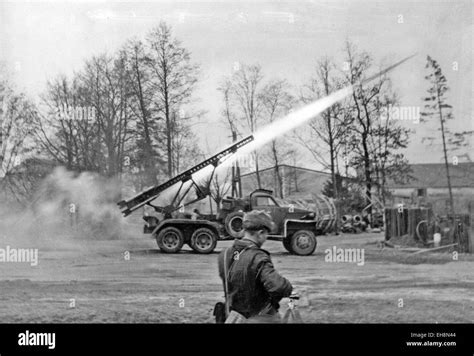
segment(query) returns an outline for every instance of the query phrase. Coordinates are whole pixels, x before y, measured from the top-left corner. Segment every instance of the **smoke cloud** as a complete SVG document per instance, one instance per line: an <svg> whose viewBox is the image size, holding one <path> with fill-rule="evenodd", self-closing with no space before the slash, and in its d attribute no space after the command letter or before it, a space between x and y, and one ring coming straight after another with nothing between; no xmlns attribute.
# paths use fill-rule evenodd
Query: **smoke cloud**
<svg viewBox="0 0 474 356"><path fill-rule="evenodd" d="M5 201L0 206L0 236L4 239L18 243L27 242L69 241L73 240L90 239L102 240L107 239L118 239L139 236L142 225L134 224L122 217L116 203L120 198L121 189L119 181L102 177L98 174L89 172L77 173L69 171L62 167L58 167L41 182L27 210L13 211Z"/></svg>

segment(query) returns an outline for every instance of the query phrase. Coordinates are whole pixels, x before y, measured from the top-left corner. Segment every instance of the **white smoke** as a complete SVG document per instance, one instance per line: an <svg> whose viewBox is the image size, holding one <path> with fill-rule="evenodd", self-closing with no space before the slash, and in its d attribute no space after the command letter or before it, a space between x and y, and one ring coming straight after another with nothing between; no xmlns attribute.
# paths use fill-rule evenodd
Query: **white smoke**
<svg viewBox="0 0 474 356"><path fill-rule="evenodd" d="M120 186L118 181L108 178L104 178L93 172L83 172L79 174L69 171L62 167L57 167L43 182L39 191L37 200L33 207L36 218L45 221L50 225L54 224L73 231L77 237L105 239L112 238L119 238L121 229L124 223L116 204L120 194Z"/></svg>
<svg viewBox="0 0 474 356"><path fill-rule="evenodd" d="M254 140L248 144L239 149L238 154L231 155L225 158L221 165L217 167L216 172L231 167L233 163L241 157L249 154L280 136L285 134L302 125L314 118L339 101L343 99L352 93L353 87L348 86L333 93L327 96L290 113L284 117L277 120L259 130L253 134ZM197 173L192 177L197 180L203 180L211 174L213 167L209 166Z"/></svg>
<svg viewBox="0 0 474 356"><path fill-rule="evenodd" d="M134 223L122 217L116 203L120 198L120 183L114 179L102 177L98 174L89 172L77 173L69 171L62 167L58 167L41 182L28 208L21 210L11 208L11 203L0 201L0 237L5 241L12 241L25 244L40 243L63 245L68 242L86 239L94 239L98 240L127 238L140 236L141 222Z"/></svg>
<svg viewBox="0 0 474 356"><path fill-rule="evenodd" d="M224 170L229 169L232 165L237 160L250 154L271 141L289 132L315 118L331 106L347 97L352 93L354 89L353 85L349 85L325 97L319 99L298 109L262 128L253 134L254 140L248 144L239 149L238 154L231 154L224 158L220 165L215 168L215 175ZM382 75L390 71L411 58L416 55L412 55L399 61L377 73L362 81L361 85L366 84L378 78ZM205 182L209 179L214 169L213 165L209 165L192 175L193 180L197 182ZM166 190L168 191L161 193L171 195L177 191L177 185Z"/></svg>
<svg viewBox="0 0 474 356"><path fill-rule="evenodd" d="M239 157L247 155L280 136L289 132L315 118L331 106L347 97L353 92L354 88L351 84L327 96L317 100L298 109L262 128L253 134L254 140L240 149L239 148L238 155L231 155L227 157L221 165L217 167L216 172L222 169L228 169ZM414 54L403 59L364 80L361 84L366 84L395 68L416 55ZM212 171L212 166L209 166L197 173L192 177L197 180L204 179L209 176Z"/></svg>

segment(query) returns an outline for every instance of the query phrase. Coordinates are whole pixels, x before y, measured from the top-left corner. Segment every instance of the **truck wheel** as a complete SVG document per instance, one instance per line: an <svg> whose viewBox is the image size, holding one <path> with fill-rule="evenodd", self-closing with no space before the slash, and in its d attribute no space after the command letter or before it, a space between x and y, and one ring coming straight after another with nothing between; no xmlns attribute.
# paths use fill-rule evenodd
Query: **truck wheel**
<svg viewBox="0 0 474 356"><path fill-rule="evenodd" d="M227 215L227 216L225 220L225 228L228 234L232 237L236 238L240 238L244 236L243 223L243 217L244 213L242 212L234 212Z"/></svg>
<svg viewBox="0 0 474 356"><path fill-rule="evenodd" d="M217 237L215 233L211 229L207 228L199 228L192 234L189 245L192 249L198 253L204 254L208 254L212 252L215 248L217 244Z"/></svg>
<svg viewBox="0 0 474 356"><path fill-rule="evenodd" d="M317 244L317 241L314 233L308 230L297 230L291 237L290 247L293 253L297 255L302 255L304 256L312 254L316 248Z"/></svg>
<svg viewBox="0 0 474 356"><path fill-rule="evenodd" d="M284 238L282 242L284 247L288 252L293 253L293 251L291 249L291 239L289 238Z"/></svg>
<svg viewBox="0 0 474 356"><path fill-rule="evenodd" d="M166 227L159 232L156 238L158 246L160 250L166 253L175 253L181 250L184 243L184 238L182 232L178 229L174 227Z"/></svg>

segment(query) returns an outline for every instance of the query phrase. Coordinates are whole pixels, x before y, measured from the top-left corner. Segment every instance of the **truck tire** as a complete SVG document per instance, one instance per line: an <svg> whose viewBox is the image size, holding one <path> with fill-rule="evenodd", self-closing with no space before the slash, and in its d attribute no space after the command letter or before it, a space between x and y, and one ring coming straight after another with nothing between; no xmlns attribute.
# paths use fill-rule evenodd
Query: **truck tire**
<svg viewBox="0 0 474 356"><path fill-rule="evenodd" d="M289 238L284 238L282 242L284 247L288 252L293 253L293 251L291 249L291 239Z"/></svg>
<svg viewBox="0 0 474 356"><path fill-rule="evenodd" d="M244 236L243 223L243 219L244 213L242 212L234 212L227 215L227 216L225 220L225 229L228 234L232 237L237 238L241 238Z"/></svg>
<svg viewBox="0 0 474 356"><path fill-rule="evenodd" d="M156 238L158 246L162 252L169 253L176 253L180 251L184 243L184 238L182 232L178 228L174 227L166 227L161 230L158 234Z"/></svg>
<svg viewBox="0 0 474 356"><path fill-rule="evenodd" d="M316 235L315 237L314 233L308 230L299 230L292 234L290 242L290 247L293 253L297 255L305 256L310 255L315 251L317 244Z"/></svg>
<svg viewBox="0 0 474 356"><path fill-rule="evenodd" d="M208 228L203 227L195 230L191 237L189 244L192 249L196 252L202 254L208 254L214 251L217 244L217 237L214 231Z"/></svg>

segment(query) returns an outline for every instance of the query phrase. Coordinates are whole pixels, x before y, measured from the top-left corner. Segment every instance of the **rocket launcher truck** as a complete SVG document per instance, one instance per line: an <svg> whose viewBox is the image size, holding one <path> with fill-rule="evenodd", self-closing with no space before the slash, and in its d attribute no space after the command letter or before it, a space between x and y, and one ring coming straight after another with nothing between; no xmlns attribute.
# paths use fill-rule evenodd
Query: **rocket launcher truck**
<svg viewBox="0 0 474 356"><path fill-rule="evenodd" d="M176 253L180 251L184 244L188 244L196 253L207 254L213 252L219 240L239 239L243 236L243 214L254 209L267 211L272 217L276 225L276 229L269 234L268 239L281 241L286 250L297 255L310 255L315 251L317 244L316 236L321 234L333 221L332 216L321 216L318 212L291 205L287 206L278 201L272 194L272 190L260 189L255 190L248 196L243 198L229 197L223 198L218 206L217 214L201 214L189 215L184 214L184 208L208 197L212 199L210 185L217 167L241 148L255 139L250 135L162 184L149 188L127 200L119 201L118 205L125 217L145 205L151 207L157 216L146 214L143 218L146 223L143 231L155 239L160 250L165 253ZM212 167L212 172L205 183L199 182L192 175L208 167ZM170 190L172 198L171 203L161 206L153 205L153 201ZM189 200L190 193L194 193L194 197Z"/></svg>

